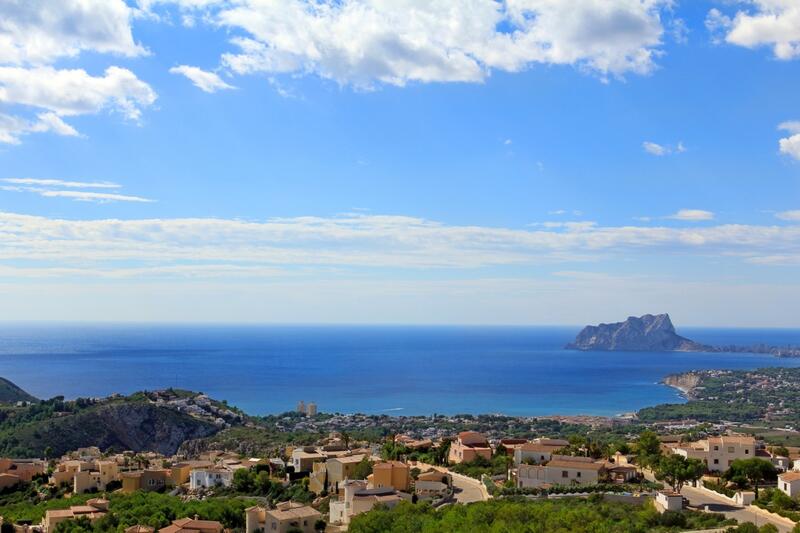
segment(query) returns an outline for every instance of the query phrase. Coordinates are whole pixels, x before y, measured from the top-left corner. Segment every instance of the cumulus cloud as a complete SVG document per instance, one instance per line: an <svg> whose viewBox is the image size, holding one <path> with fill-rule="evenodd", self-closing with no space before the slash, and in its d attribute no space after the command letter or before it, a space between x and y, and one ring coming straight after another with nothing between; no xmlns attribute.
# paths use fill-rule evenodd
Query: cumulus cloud
<svg viewBox="0 0 800 533"><path fill-rule="evenodd" d="M247 0L224 2L174 0L183 10L204 9L204 20L240 33L230 40L239 50L222 55L222 65L239 74L266 73L312 74L365 89L381 83L401 86L409 82L480 82L494 70L517 72L536 64L571 65L596 74L603 78L633 73L645 74L653 70L665 30L661 20L662 11L672 3L668 0L578 0L571 2L552 0L446 0L434 2L423 0L399 0L392 2L377 0ZM146 1L144 10L169 2Z"/></svg>
<svg viewBox="0 0 800 533"><path fill-rule="evenodd" d="M59 135L68 136L79 136L78 132L73 128L67 124L57 115L48 111L47 113L40 113L35 120L29 120L21 117L0 113L0 143L13 144L19 144L22 136L30 133L43 132L51 132Z"/></svg>
<svg viewBox="0 0 800 533"><path fill-rule="evenodd" d="M780 152L800 161L800 121L788 121L779 125L779 129L788 132L790 135L779 140L779 148Z"/></svg>
<svg viewBox="0 0 800 533"><path fill-rule="evenodd" d="M123 0L60 0L56 2L46 0L0 1L0 64L49 64L62 57L74 57L83 51L135 56L145 53L145 49L134 41L131 29L132 11Z"/></svg>
<svg viewBox="0 0 800 533"><path fill-rule="evenodd" d="M131 57L146 54L146 50L134 40L130 24L136 12L123 0L62 0L56 3L45 0L22 1L0 2L0 103L23 108L12 115L0 115L0 142L18 144L24 135L39 132L49 132L64 136L79 136L75 128L64 121L63 117L86 114L96 114L105 110L114 110L133 120L138 120L143 109L151 105L156 97L155 92L128 69L113 66L106 69L103 76L93 76L81 69L62 69L51 66L60 59L78 57L83 51Z"/></svg>
<svg viewBox="0 0 800 533"><path fill-rule="evenodd" d="M729 43L751 48L767 45L772 47L774 56L779 59L790 60L800 56L800 4L795 0L750 0L751 9L744 11L738 11L732 19L724 15L717 10L712 10L707 19L707 25L725 31L725 40Z"/></svg>
<svg viewBox="0 0 800 533"><path fill-rule="evenodd" d="M696 209L682 209L666 218L685 221L708 221L714 219L714 213L709 211Z"/></svg>
<svg viewBox="0 0 800 533"><path fill-rule="evenodd" d="M215 73L203 70L195 66L181 65L170 69L170 73L183 75L191 81L195 86L208 93L213 93L219 90L230 89L234 89L235 87L225 82Z"/></svg>

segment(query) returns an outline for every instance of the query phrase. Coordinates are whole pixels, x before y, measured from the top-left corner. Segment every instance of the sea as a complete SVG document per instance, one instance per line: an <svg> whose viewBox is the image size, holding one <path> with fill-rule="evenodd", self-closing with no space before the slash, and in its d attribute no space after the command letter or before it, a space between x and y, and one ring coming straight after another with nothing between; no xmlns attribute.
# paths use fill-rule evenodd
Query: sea
<svg viewBox="0 0 800 533"><path fill-rule="evenodd" d="M172 387L203 392L214 398L223 399L253 415L277 414L294 409L298 401L315 402L321 412L408 415L497 413L528 416L583 414L613 416L660 403L685 401L676 390L659 383L668 374L698 369L751 369L773 366L800 366L800 359L782 359L759 354L615 352L583 352L564 349L581 327L272 326L234 325L0 323L0 374L39 398L64 397L99 397ZM800 345L800 330L682 328L679 333L699 342L718 345L766 343L773 345Z"/></svg>

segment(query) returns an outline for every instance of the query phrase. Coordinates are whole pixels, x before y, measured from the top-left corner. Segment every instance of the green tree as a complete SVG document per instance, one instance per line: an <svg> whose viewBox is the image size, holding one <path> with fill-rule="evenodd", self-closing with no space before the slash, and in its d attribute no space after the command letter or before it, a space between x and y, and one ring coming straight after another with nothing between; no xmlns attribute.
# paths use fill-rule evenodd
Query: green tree
<svg viewBox="0 0 800 533"><path fill-rule="evenodd" d="M356 466L353 471L353 479L366 479L373 471L373 466L368 456L365 456Z"/></svg>
<svg viewBox="0 0 800 533"><path fill-rule="evenodd" d="M327 527L327 523L323 519L319 519L315 522L314 526L314 530L317 532L321 533L325 531Z"/></svg>
<svg viewBox="0 0 800 533"><path fill-rule="evenodd" d="M701 478L705 471L705 464L701 461L697 459L687 459L681 455L672 454L662 458L655 466L655 472L656 478L669 484L676 492L680 492L682 486L691 481L695 481Z"/></svg>
<svg viewBox="0 0 800 533"><path fill-rule="evenodd" d="M639 464L646 467L655 467L660 460L661 456L661 443L656 433L650 430L645 430L640 435L638 440L635 445L635 450Z"/></svg>
<svg viewBox="0 0 800 533"><path fill-rule="evenodd" d="M740 459L733 461L728 469L723 475L723 479L730 480L742 477L746 478L753 487L757 498L759 494L759 485L762 481L775 479L777 476L777 471L771 462L756 457L748 459Z"/></svg>

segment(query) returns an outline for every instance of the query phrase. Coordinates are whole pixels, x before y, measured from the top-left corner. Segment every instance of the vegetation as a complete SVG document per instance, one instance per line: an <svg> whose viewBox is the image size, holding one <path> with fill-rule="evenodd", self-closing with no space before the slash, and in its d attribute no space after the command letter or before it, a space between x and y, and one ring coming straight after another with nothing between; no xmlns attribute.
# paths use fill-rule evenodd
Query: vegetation
<svg viewBox="0 0 800 533"><path fill-rule="evenodd" d="M183 501L178 497L152 492L137 492L129 495L114 493L108 496L110 503L108 515L92 525L78 521L69 524L64 531L89 531L100 532L117 531L122 532L127 527L138 524L149 525L157 529L168 526L175 519L197 515L203 519L220 521L227 528L240 528L244 526L244 510L256 502L243 498L218 498L203 500ZM3 516L5 520L13 522L28 521L38 523L48 509L65 509L71 506L84 504L88 499L98 496L87 494L37 503L21 502L3 507Z"/></svg>
<svg viewBox="0 0 800 533"><path fill-rule="evenodd" d="M796 522L800 522L800 503L794 500L780 490L768 488L761 491L759 498L753 503L757 506L790 519Z"/></svg>
<svg viewBox="0 0 800 533"><path fill-rule="evenodd" d="M671 454L661 458L655 466L655 474L656 478L669 484L675 492L679 492L686 483L695 481L701 478L706 470L706 466L704 462L697 459L688 459L682 456L675 454Z"/></svg>
<svg viewBox="0 0 800 533"><path fill-rule="evenodd" d="M500 475L506 475L510 467L511 457L505 455L497 454L490 460L483 457L477 457L474 461L456 464L449 467L451 471L477 479L481 479L483 475L491 476Z"/></svg>
<svg viewBox="0 0 800 533"><path fill-rule="evenodd" d="M586 499L566 499L539 501L527 501L507 499L497 499L464 506L447 506L437 511L427 504L415 505L405 502L391 511L380 508L354 517L349 529L350 533L481 533L485 532L534 533L653 533L712 528L730 524L722 515L706 513L678 512L660 514L650 505L642 507L603 501L599 496Z"/></svg>
<svg viewBox="0 0 800 533"><path fill-rule="evenodd" d="M773 427L800 426L800 368L767 368L750 371L721 371L717 370L694 372L700 379L698 385L691 393L691 399L688 403L678 404L665 404L643 409L638 412L639 419L644 422L691 419L716 423L722 420L751 423L768 421Z"/></svg>
<svg viewBox="0 0 800 533"><path fill-rule="evenodd" d="M759 484L764 481L771 481L777 479L777 471L771 462L758 458L751 458L749 459L739 459L732 462L729 468L723 475L723 479L734 482L740 488L744 488L753 487L757 498L759 494Z"/></svg>
<svg viewBox="0 0 800 533"><path fill-rule="evenodd" d="M7 379L0 377L0 403L32 402L38 402L37 399Z"/></svg>

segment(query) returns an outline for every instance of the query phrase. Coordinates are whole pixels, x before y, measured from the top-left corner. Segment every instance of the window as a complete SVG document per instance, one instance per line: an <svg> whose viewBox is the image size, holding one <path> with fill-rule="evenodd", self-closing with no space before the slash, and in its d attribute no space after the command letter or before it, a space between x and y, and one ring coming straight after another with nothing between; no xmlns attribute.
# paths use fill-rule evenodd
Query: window
<svg viewBox="0 0 800 533"><path fill-rule="evenodd" d="M719 446L716 445L713 447L714 451L718 451L719 450Z"/></svg>
<svg viewBox="0 0 800 533"><path fill-rule="evenodd" d="M577 472L576 477L580 478L581 476L581 472Z"/></svg>
<svg viewBox="0 0 800 533"><path fill-rule="evenodd" d="M713 463L715 464L719 464L719 459L714 459Z"/></svg>
<svg viewBox="0 0 800 533"><path fill-rule="evenodd" d="M568 471L562 471L562 473L561 477L563 478L567 478L568 476Z"/></svg>
<svg viewBox="0 0 800 533"><path fill-rule="evenodd" d="M749 453L749 449L745 449L744 451L745 455L748 455Z"/></svg>
<svg viewBox="0 0 800 533"><path fill-rule="evenodd" d="M734 448L733 446L729 446L727 450L728 450L728 453L734 453Z"/></svg>

